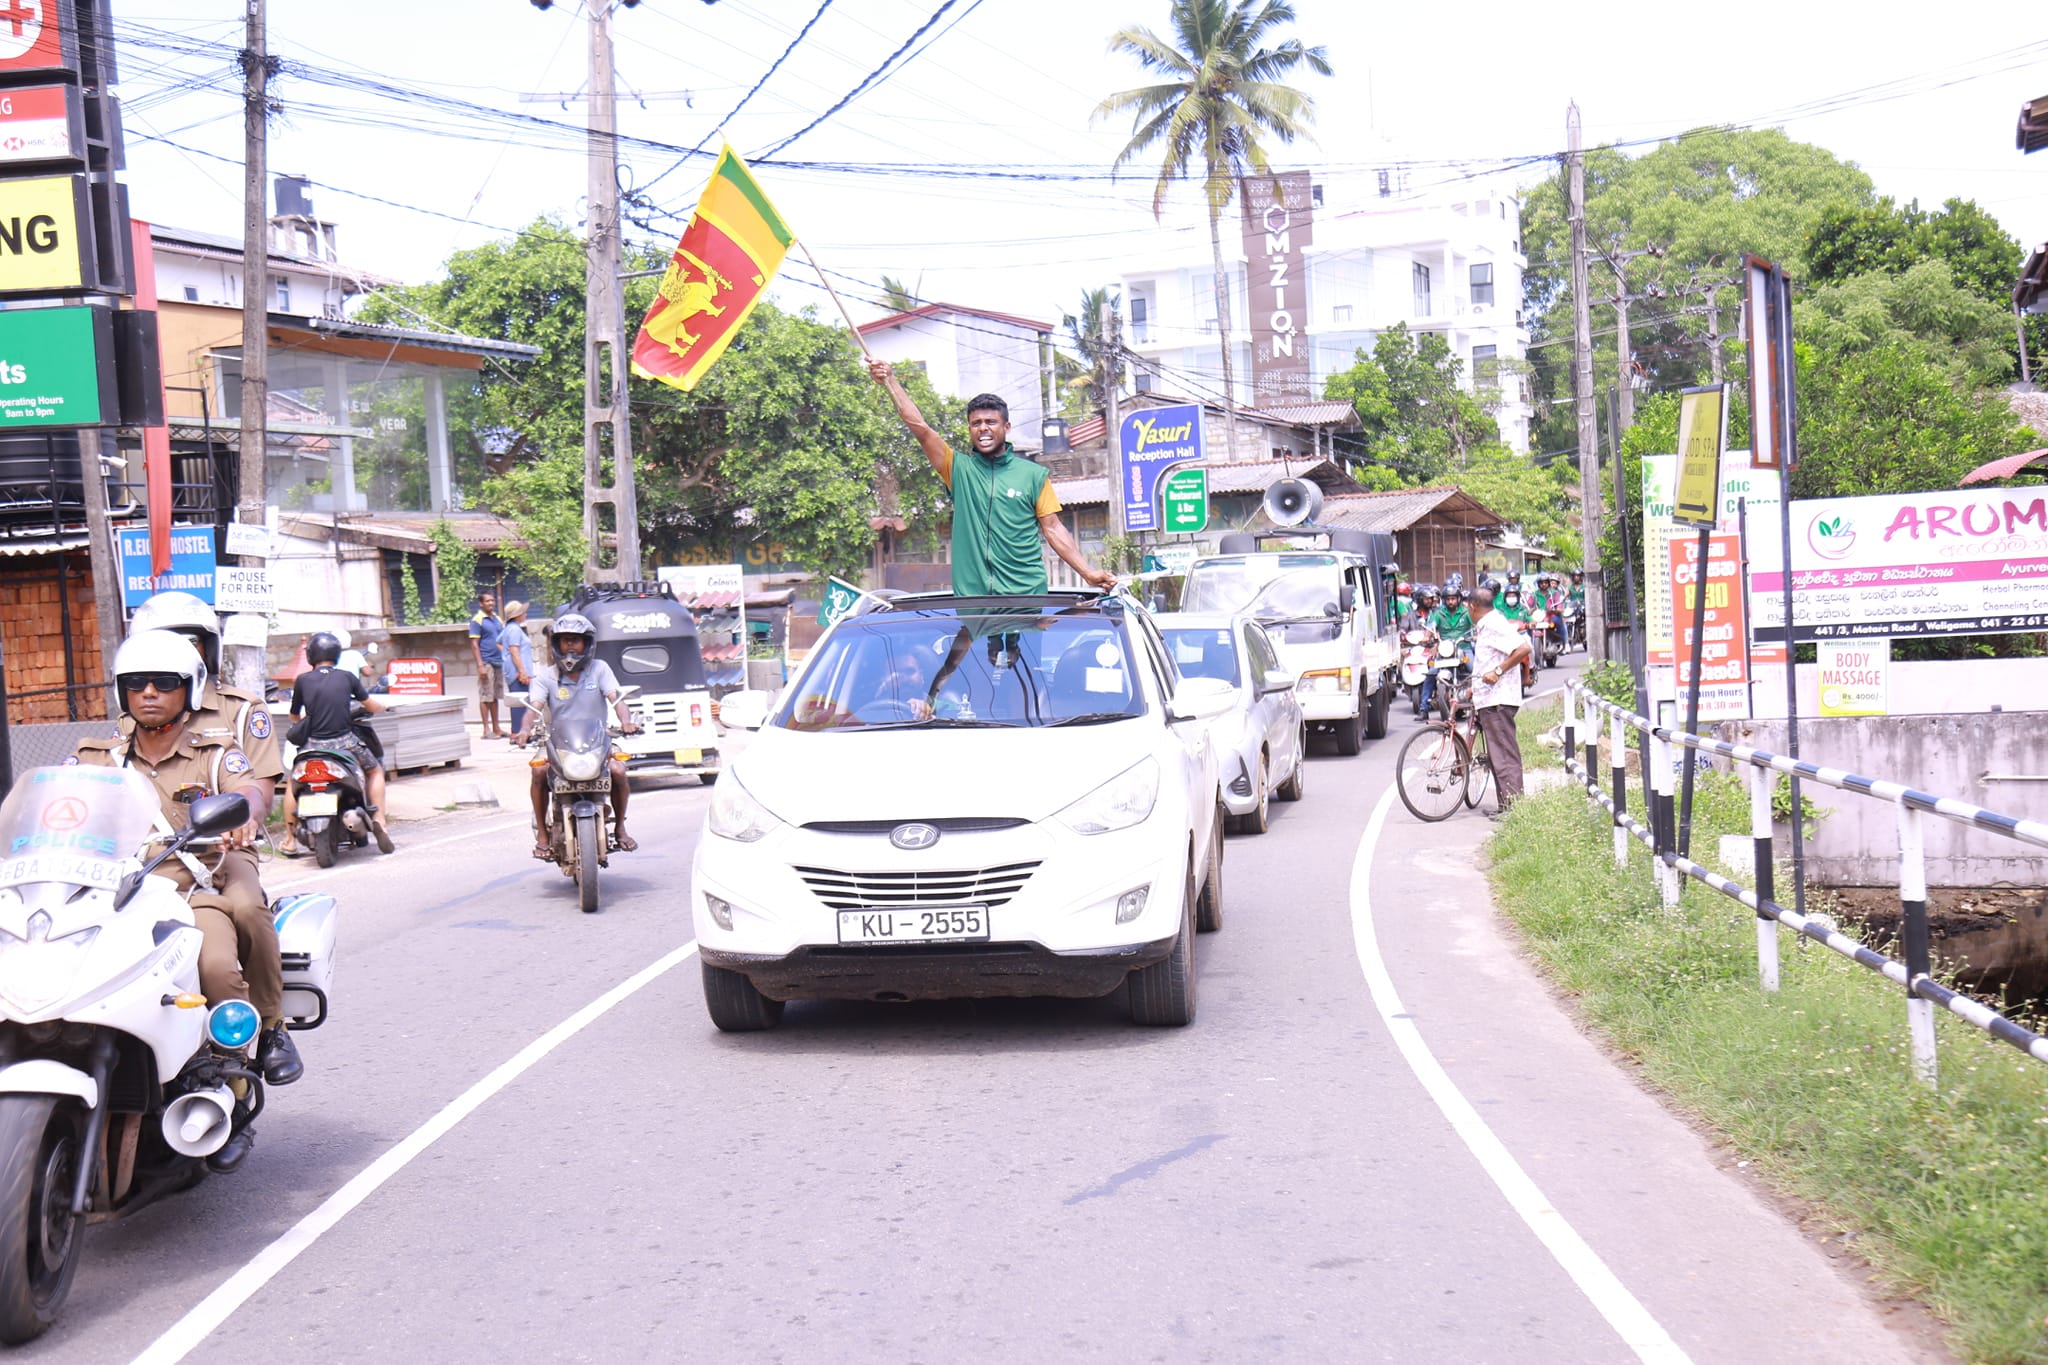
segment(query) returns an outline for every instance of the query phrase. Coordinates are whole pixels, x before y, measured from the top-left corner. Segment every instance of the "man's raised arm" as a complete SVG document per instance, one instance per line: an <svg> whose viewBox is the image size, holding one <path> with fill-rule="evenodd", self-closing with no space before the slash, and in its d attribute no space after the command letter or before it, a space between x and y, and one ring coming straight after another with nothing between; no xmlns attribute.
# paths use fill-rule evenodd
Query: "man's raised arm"
<svg viewBox="0 0 2048 1365"><path fill-rule="evenodd" d="M937 473L950 485L951 450L946 441L927 424L920 411L895 375L891 363L880 360L870 360L869 372L872 379L884 387L894 404L899 417L916 440Z"/></svg>

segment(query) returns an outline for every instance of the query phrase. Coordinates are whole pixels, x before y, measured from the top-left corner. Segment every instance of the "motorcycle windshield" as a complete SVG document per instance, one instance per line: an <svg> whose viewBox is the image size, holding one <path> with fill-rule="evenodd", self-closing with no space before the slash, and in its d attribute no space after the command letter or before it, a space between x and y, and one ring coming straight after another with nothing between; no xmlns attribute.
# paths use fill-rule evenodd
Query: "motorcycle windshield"
<svg viewBox="0 0 2048 1365"><path fill-rule="evenodd" d="M601 751L608 745L608 731L603 712L585 709L566 715L558 713L550 722L549 750L559 753L583 754Z"/></svg>
<svg viewBox="0 0 2048 1365"><path fill-rule="evenodd" d="M152 786L132 770L78 765L33 768L20 779L0 806L0 886L51 881L108 888L116 887L125 871L124 861L148 839L160 809Z"/></svg>

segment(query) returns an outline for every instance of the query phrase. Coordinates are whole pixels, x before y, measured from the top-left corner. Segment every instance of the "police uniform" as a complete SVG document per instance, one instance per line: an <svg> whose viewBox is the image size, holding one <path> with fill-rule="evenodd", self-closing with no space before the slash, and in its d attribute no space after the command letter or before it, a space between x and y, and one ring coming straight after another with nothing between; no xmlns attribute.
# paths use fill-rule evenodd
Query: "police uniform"
<svg viewBox="0 0 2048 1365"><path fill-rule="evenodd" d="M250 1001L268 1028L282 1019L282 969L275 923L261 888L258 859L252 848L227 849L218 858L216 884L221 888L242 949L241 961L248 983ZM187 717L185 734L198 740L237 748L248 766L239 775L274 782L285 776L282 753L272 716L262 699L249 691L214 682L206 690L206 704ZM124 738L133 737L134 718L123 714L119 723ZM269 812L254 812L260 822Z"/></svg>
<svg viewBox="0 0 2048 1365"><path fill-rule="evenodd" d="M243 970L243 963L261 958L240 928L259 919L268 922L254 877L233 875L225 866L214 876L220 890L195 890L198 881L183 859L174 857L161 864L154 874L170 878L185 892L203 939L199 965L202 990L210 1003L241 998L263 1011ZM73 761L87 765L131 768L150 780L158 795L161 810L173 832L189 824L189 801L233 787L250 776L251 763L244 751L221 736L197 732L190 716L177 746L162 763L153 764L133 752L131 738L119 735L80 741ZM271 963L278 961L274 927L266 949Z"/></svg>

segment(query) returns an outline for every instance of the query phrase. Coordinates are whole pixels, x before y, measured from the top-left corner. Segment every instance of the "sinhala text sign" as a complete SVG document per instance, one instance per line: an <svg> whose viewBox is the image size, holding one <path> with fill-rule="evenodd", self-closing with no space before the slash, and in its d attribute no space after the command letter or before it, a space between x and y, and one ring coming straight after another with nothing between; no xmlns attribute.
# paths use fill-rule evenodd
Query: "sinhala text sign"
<svg viewBox="0 0 2048 1365"><path fill-rule="evenodd" d="M1203 414L1199 405L1189 404L1143 410L1124 416L1119 424L1117 452L1120 490L1124 505L1124 523L1127 531L1147 531L1159 529L1154 497L1161 474L1172 465L1199 460L1203 454Z"/></svg>
<svg viewBox="0 0 2048 1365"><path fill-rule="evenodd" d="M1748 451L1731 451L1721 460L1719 516L1714 529L1724 533L1737 533L1746 509L1752 565L1759 545L1778 540L1779 473L1752 467ZM1678 462L1676 454L1648 455L1642 461L1644 516L1644 561L1652 574L1670 563L1668 546L1675 535L1683 537L1673 518ZM1648 656L1652 663L1671 663L1673 638L1672 593L1652 589L1646 584L1644 599ZM1774 648L1755 650L1754 662L1780 661Z"/></svg>
<svg viewBox="0 0 2048 1365"><path fill-rule="evenodd" d="M1707 537L1708 553L1704 567L1701 563L1697 536L1673 537L1668 546L1673 611L1679 635L1676 652L1677 687L1682 699L1691 685L1692 633L1696 604L1704 602L1701 642L1701 680L1699 714L1701 720L1744 719L1750 714L1749 672L1739 542L1736 535L1712 534Z"/></svg>
<svg viewBox="0 0 2048 1365"><path fill-rule="evenodd" d="M1794 632L1796 640L1885 637L1924 638L1958 634L2027 632L2048 629L2048 490L2035 486L1801 500L1792 505ZM1756 637L1783 638L1782 553L1777 537L1751 536L1750 551Z"/></svg>

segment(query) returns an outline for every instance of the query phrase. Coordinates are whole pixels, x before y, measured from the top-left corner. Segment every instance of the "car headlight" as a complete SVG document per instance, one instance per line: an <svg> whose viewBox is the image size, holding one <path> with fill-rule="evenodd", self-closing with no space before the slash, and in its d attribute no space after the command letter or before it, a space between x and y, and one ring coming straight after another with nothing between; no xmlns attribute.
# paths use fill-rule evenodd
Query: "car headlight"
<svg viewBox="0 0 2048 1365"><path fill-rule="evenodd" d="M558 752L554 758L564 778L573 782L587 782L596 780L603 765L605 756L602 752Z"/></svg>
<svg viewBox="0 0 2048 1365"><path fill-rule="evenodd" d="M755 799L729 772L717 784L708 812L708 828L713 835L744 843L756 842L782 824L781 820Z"/></svg>
<svg viewBox="0 0 2048 1365"><path fill-rule="evenodd" d="M1058 818L1077 833L1091 835L1123 829L1143 821L1151 814L1158 795L1160 779L1159 765L1155 758L1148 757L1059 812Z"/></svg>

